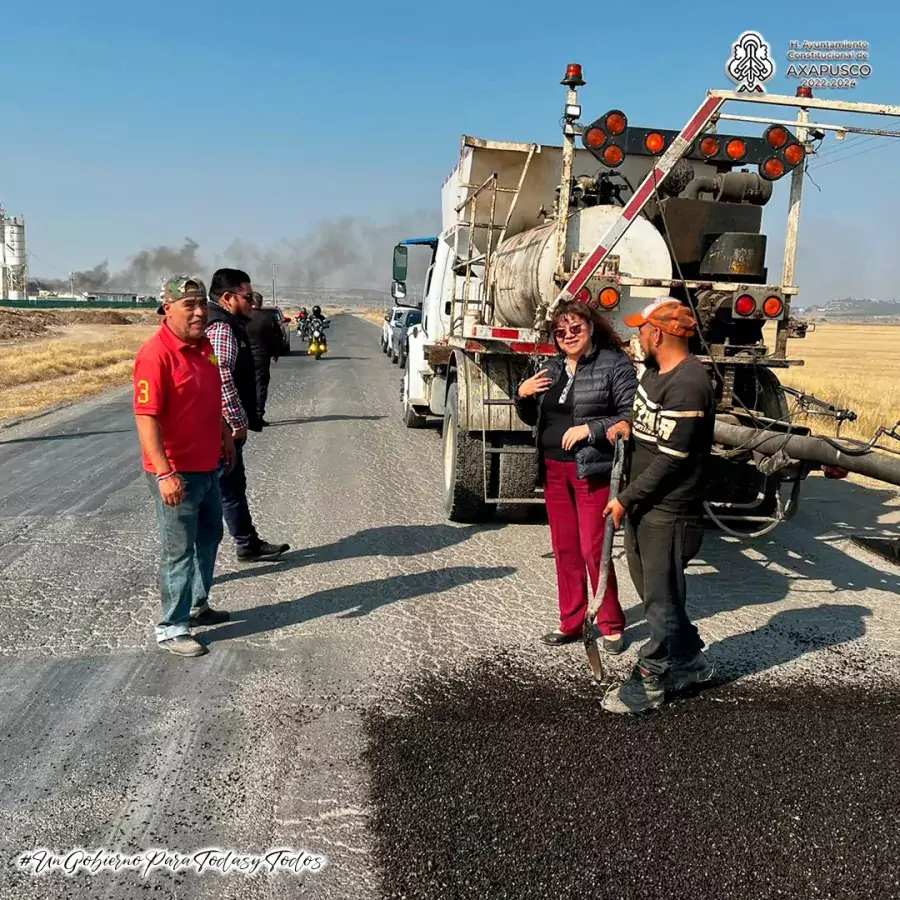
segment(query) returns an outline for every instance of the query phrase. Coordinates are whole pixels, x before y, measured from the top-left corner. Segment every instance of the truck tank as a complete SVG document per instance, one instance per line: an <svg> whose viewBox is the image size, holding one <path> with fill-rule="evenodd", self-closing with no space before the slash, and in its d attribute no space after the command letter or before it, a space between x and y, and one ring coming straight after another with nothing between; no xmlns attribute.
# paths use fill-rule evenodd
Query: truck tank
<svg viewBox="0 0 900 900"><path fill-rule="evenodd" d="M520 328L532 328L539 304L552 302L558 292L553 277L556 265L557 225L555 221L517 234L504 241L492 255L490 273L491 295L493 299L494 316L492 324ZM637 218L615 248L620 274L651 279L672 279L672 263L665 239L647 219ZM598 244L619 214L619 207L595 206L578 210L569 217L567 232L567 259L572 260L572 252L589 253ZM664 291L658 288L622 286L620 303L610 316L619 334L627 339L632 333L621 321L622 317L641 308Z"/></svg>

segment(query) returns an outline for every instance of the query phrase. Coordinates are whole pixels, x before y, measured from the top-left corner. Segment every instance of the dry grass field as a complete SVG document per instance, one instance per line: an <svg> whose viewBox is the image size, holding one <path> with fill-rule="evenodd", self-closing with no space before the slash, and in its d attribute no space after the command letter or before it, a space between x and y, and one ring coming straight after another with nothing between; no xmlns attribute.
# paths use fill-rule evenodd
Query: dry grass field
<svg viewBox="0 0 900 900"><path fill-rule="evenodd" d="M85 311L55 310L51 313L36 313L26 318L19 312L4 311L3 323L7 329L8 339L0 344L0 421L36 413L58 404L76 402L113 387L128 383L131 378L134 355L156 328L145 313L126 311L125 315L97 310ZM129 321L134 324L105 324Z"/></svg>
<svg viewBox="0 0 900 900"><path fill-rule="evenodd" d="M803 339L790 341L788 345L789 357L805 359L805 365L778 374L784 384L803 390L837 406L854 410L859 417L856 422L843 424L840 435L869 439L879 425L893 426L900 417L900 326L884 325L856 325L829 323L817 325L816 330ZM835 435L833 419L816 416L807 418L807 422L815 431Z"/></svg>

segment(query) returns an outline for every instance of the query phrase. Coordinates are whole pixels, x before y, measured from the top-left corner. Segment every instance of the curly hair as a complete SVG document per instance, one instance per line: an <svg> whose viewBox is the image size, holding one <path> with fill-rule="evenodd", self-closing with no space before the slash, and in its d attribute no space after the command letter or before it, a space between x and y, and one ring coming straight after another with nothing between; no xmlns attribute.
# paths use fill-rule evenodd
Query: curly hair
<svg viewBox="0 0 900 900"><path fill-rule="evenodd" d="M554 326L562 318L569 316L575 316L583 319L593 324L593 337L595 345L601 348L605 348L622 350L627 344L618 336L609 320L596 309L583 302L574 300L563 303L559 308L553 318Z"/></svg>

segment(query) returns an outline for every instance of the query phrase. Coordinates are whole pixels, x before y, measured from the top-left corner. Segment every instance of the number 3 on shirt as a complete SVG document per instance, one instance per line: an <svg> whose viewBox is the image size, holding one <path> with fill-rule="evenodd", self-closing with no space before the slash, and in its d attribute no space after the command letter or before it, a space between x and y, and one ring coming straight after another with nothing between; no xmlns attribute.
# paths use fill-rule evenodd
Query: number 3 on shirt
<svg viewBox="0 0 900 900"><path fill-rule="evenodd" d="M149 403L149 383L145 380L140 380L137 384L138 391L137 402L140 404L145 404Z"/></svg>

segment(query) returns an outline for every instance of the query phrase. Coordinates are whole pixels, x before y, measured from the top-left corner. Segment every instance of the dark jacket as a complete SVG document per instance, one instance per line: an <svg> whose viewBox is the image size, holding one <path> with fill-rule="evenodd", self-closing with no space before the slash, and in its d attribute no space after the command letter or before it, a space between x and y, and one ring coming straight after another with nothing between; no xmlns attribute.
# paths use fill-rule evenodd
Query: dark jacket
<svg viewBox="0 0 900 900"><path fill-rule="evenodd" d="M283 336L281 330L276 321L271 308L253 309L253 314L245 329L251 346L251 351L256 362L268 363L272 358L277 358L281 353L283 341Z"/></svg>
<svg viewBox="0 0 900 900"><path fill-rule="evenodd" d="M621 421L631 422L633 402L637 386L636 370L623 351L595 348L578 362L573 387L573 417L575 425L587 424L592 436L574 447L578 478L597 477L609 477L612 469L613 447L606 438L606 431L614 424ZM541 484L544 478L544 461L540 446L542 419L541 410L545 394L520 399L517 386L515 398L516 410L522 421L534 427L538 445ZM547 364L547 375L556 382L567 377L564 356L561 354Z"/></svg>
<svg viewBox="0 0 900 900"><path fill-rule="evenodd" d="M215 322L223 322L231 329L238 347L237 361L233 373L233 378L241 404L248 418L248 430L258 432L263 429L257 413L257 401L255 367L250 342L245 329L246 320L233 315L215 302L209 302L208 307L208 324Z"/></svg>

